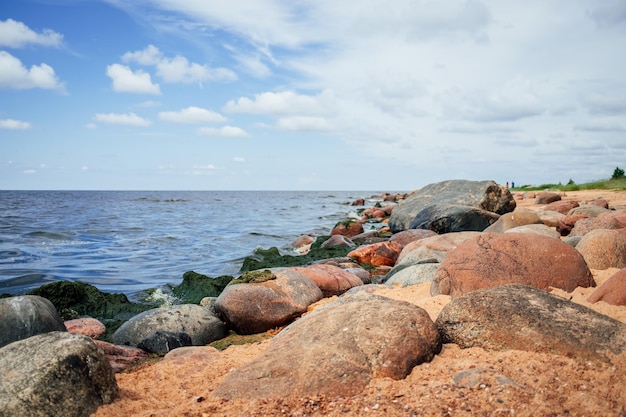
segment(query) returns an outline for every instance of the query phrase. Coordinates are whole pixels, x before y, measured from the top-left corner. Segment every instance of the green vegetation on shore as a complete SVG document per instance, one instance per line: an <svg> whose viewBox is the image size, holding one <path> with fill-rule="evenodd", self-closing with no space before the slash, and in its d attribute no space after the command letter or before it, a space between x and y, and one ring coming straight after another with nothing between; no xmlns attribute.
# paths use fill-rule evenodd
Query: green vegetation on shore
<svg viewBox="0 0 626 417"><path fill-rule="evenodd" d="M580 184L576 184L572 179L566 184L542 184L538 186L525 185L518 187L511 188L512 191L532 191L547 190L574 191L599 189L606 190L626 190L626 177L622 176L620 177Z"/></svg>

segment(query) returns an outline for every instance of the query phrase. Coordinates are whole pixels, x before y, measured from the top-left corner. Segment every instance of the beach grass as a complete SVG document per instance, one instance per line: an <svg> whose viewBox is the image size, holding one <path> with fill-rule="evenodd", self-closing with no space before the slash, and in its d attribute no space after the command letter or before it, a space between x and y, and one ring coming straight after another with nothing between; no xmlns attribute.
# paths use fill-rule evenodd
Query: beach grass
<svg viewBox="0 0 626 417"><path fill-rule="evenodd" d="M512 191L531 191L550 190L569 191L592 190L600 189L603 190L626 190L626 177L621 177L619 178L601 180L580 184L576 184L571 180L566 184L542 184L537 186L527 185L511 188Z"/></svg>

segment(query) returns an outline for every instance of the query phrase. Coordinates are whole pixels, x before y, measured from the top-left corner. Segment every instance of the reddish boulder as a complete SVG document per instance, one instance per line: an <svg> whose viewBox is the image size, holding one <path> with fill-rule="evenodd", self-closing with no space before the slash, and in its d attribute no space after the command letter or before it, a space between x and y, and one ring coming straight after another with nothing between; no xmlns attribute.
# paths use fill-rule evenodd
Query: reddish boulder
<svg viewBox="0 0 626 417"><path fill-rule="evenodd" d="M293 269L286 269L275 273L275 277L262 282L254 283L229 284L222 292L215 302L214 307L217 314L230 324L231 328L241 335L260 333L286 324L306 311L309 305L321 299L322 293L318 286L309 278Z"/></svg>
<svg viewBox="0 0 626 417"><path fill-rule="evenodd" d="M603 301L611 305L626 306L626 268L618 271L597 288L587 299L588 302L595 303L599 301Z"/></svg>
<svg viewBox="0 0 626 417"><path fill-rule="evenodd" d="M446 256L435 275L431 287L431 295L448 294L454 298L478 289L494 287L515 283L533 286L541 289L558 288L571 293L577 286L585 287L596 286L593 277L583 257L576 249L558 239L540 235L511 233L493 234L482 234L461 244Z"/></svg>
<svg viewBox="0 0 626 417"><path fill-rule="evenodd" d="M303 235L299 237L296 240L291 243L291 246L297 249L299 249L312 244L316 239L315 237L308 235Z"/></svg>
<svg viewBox="0 0 626 417"><path fill-rule="evenodd" d="M409 243L432 236L436 236L437 234L431 230L423 229L410 229L395 234L391 236L389 240L397 243L404 247Z"/></svg>
<svg viewBox="0 0 626 417"><path fill-rule="evenodd" d="M437 329L426 311L416 305L371 294L361 292L356 294L342 297L320 308L290 325L273 338L269 347L251 362L230 372L213 393L218 398L254 399L300 397L326 395L347 397L361 394L373 378L404 379L416 365L429 361L441 350L441 341Z"/></svg>
<svg viewBox="0 0 626 417"><path fill-rule="evenodd" d="M553 203L553 202L561 200L561 195L557 193L551 192L540 192L536 194L535 204L546 204Z"/></svg>
<svg viewBox="0 0 626 417"><path fill-rule="evenodd" d="M80 319L69 320L64 322L66 328L68 332L75 334L80 334L91 338L96 339L103 335L106 331L106 327L98 320L94 318L78 318Z"/></svg>
<svg viewBox="0 0 626 417"><path fill-rule="evenodd" d="M566 236L570 234L575 225L579 220L588 218L589 216L581 213L581 214L566 215L562 217L557 220L556 229L562 236Z"/></svg>
<svg viewBox="0 0 626 417"><path fill-rule="evenodd" d="M329 297L342 294L353 287L363 285L363 281L353 273L344 270L336 266L328 264L315 264L305 267L298 267L294 268L297 272L301 273L311 279L320 289L324 297Z"/></svg>
<svg viewBox="0 0 626 417"><path fill-rule="evenodd" d="M115 373L121 372L132 366L137 364L145 360L149 357L148 353L138 348L127 346L116 345L100 340L93 341L101 348Z"/></svg>
<svg viewBox="0 0 626 417"><path fill-rule="evenodd" d="M466 232L458 232L432 236L409 243L405 246L398 257L397 264L403 263L409 263L431 258L437 259L439 261L443 260L449 251L453 250L460 244L471 238L478 236L481 232L468 231Z"/></svg>
<svg viewBox="0 0 626 417"><path fill-rule="evenodd" d="M482 231L485 232L502 233L509 229L511 229L520 226L532 224L540 224L541 220L535 211L527 208L518 207L513 211L502 215L492 224Z"/></svg>
<svg viewBox="0 0 626 417"><path fill-rule="evenodd" d="M320 247L337 246L342 245L349 246L351 247L356 246L354 242L352 240L345 236L337 234L332 236L321 244Z"/></svg>
<svg viewBox="0 0 626 417"><path fill-rule="evenodd" d="M576 248L582 255L589 267L593 269L626 268L626 229L611 230L603 229L597 229L591 231L582 237Z"/></svg>
<svg viewBox="0 0 626 417"><path fill-rule="evenodd" d="M579 206L579 202L572 200L559 200L561 201L556 201L549 204L543 207L543 210L548 211L554 211L558 212L562 214L567 214L571 210Z"/></svg>
<svg viewBox="0 0 626 417"><path fill-rule="evenodd" d="M626 228L626 212L606 212L594 217L579 220L575 224L570 233L573 236L582 236L595 229L619 229Z"/></svg>
<svg viewBox="0 0 626 417"><path fill-rule="evenodd" d="M359 199L354 200L351 205L354 206L364 206L365 204L365 200L363 198L359 198Z"/></svg>
<svg viewBox="0 0 626 417"><path fill-rule="evenodd" d="M364 232L363 226L359 223L352 219L337 223L334 227L330 233L331 236L336 235L342 235L348 237L352 237L360 234Z"/></svg>
<svg viewBox="0 0 626 417"><path fill-rule="evenodd" d="M402 247L399 243L391 241L383 242L362 246L350 252L347 256L356 260L360 263L376 266L393 266L396 262L401 251Z"/></svg>
<svg viewBox="0 0 626 417"><path fill-rule="evenodd" d="M609 209L609 206L608 201L601 197L599 197L589 201L589 204Z"/></svg>

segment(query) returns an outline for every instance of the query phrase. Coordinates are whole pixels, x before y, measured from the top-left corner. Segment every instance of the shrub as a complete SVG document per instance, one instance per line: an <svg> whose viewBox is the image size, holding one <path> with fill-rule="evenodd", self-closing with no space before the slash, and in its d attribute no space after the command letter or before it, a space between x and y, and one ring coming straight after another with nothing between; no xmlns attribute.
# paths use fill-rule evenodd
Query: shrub
<svg viewBox="0 0 626 417"><path fill-rule="evenodd" d="M626 172L622 169L618 167L616 167L613 173L612 178L612 179L616 179L624 177L625 173Z"/></svg>

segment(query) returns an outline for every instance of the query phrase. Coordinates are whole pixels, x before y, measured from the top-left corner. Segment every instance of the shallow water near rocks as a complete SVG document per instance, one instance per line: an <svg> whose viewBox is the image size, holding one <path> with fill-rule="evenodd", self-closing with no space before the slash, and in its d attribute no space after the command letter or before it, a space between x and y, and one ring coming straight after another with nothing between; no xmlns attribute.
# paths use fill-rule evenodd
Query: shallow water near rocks
<svg viewBox="0 0 626 417"><path fill-rule="evenodd" d="M358 198L367 198L375 194L370 192L256 191L0 191L0 293L21 294L47 283L58 280L83 281L108 292L122 292L132 297L149 288L161 289L181 283L183 272L191 270L211 276L238 274L243 259L259 247L266 248L275 246L288 252L292 240L305 233L328 234L335 223L356 209L348 204Z"/></svg>

